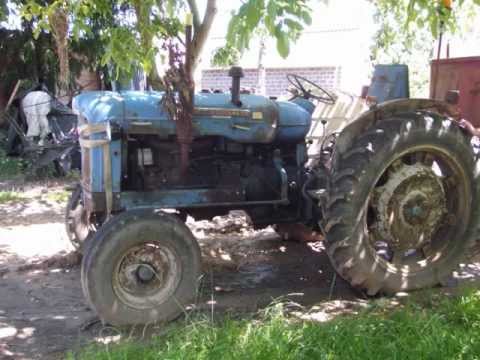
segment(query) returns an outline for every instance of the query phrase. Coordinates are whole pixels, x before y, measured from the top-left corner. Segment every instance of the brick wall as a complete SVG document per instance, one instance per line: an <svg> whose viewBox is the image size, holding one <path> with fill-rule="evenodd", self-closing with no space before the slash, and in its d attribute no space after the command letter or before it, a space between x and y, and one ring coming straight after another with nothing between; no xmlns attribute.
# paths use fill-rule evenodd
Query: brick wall
<svg viewBox="0 0 480 360"><path fill-rule="evenodd" d="M267 96L281 96L287 94L286 89L289 88L289 83L286 77L287 74L292 73L306 78L314 82L327 89L339 87L341 74L341 67L316 67L294 68L266 68L266 86ZM220 90L227 92L231 86L231 79L228 75L228 70L214 69L202 71L201 89ZM241 87L255 91L258 80L258 69L244 69L245 76L241 81Z"/></svg>

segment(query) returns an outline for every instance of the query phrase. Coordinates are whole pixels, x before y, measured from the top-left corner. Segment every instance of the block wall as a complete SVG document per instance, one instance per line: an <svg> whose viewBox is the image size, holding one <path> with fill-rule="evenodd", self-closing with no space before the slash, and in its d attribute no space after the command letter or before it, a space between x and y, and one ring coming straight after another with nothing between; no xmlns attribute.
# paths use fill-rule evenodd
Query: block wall
<svg viewBox="0 0 480 360"><path fill-rule="evenodd" d="M292 73L306 78L328 89L339 87L341 78L341 68L337 67L307 67L303 68L266 68L266 86L267 96L279 96L286 95L290 85L286 77L287 74ZM224 92L229 92L231 85L231 79L228 75L228 70L220 69L211 69L202 71L201 89L220 90ZM255 92L258 81L258 69L244 69L245 76L241 82L241 87Z"/></svg>

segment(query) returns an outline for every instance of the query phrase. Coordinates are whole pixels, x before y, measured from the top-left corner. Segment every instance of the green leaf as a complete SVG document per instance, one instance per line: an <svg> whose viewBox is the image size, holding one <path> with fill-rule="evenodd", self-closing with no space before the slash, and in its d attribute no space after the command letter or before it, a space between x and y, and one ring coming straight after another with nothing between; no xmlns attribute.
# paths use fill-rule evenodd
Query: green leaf
<svg viewBox="0 0 480 360"><path fill-rule="evenodd" d="M261 17L263 10L260 6L261 5L260 1L252 0L245 5L247 5L246 9L247 13L246 19L248 27L250 28L250 30L255 28L257 27Z"/></svg>
<svg viewBox="0 0 480 360"><path fill-rule="evenodd" d="M289 48L289 40L287 36L284 32L280 30L276 34L277 43L276 44L278 53L284 58L288 57L290 49Z"/></svg>
<svg viewBox="0 0 480 360"><path fill-rule="evenodd" d="M291 19L287 19L286 18L285 23L290 29L290 30L295 31L299 31L303 30L303 28L302 24L297 21Z"/></svg>
<svg viewBox="0 0 480 360"><path fill-rule="evenodd" d="M7 18L9 14L9 10L7 5L7 1L5 0L0 0L0 21L4 20Z"/></svg>
<svg viewBox="0 0 480 360"><path fill-rule="evenodd" d="M438 37L438 33L439 27L438 18L434 17L436 18L431 19L430 24L430 29L433 37L436 38Z"/></svg>
<svg viewBox="0 0 480 360"><path fill-rule="evenodd" d="M423 28L425 24L424 19L420 18L417 18L416 23L418 28Z"/></svg>
<svg viewBox="0 0 480 360"><path fill-rule="evenodd" d="M233 16L230 21L228 26L227 37L227 43L233 44L235 41L235 39L238 35L238 30L240 17L236 16Z"/></svg>
<svg viewBox="0 0 480 360"><path fill-rule="evenodd" d="M303 20L306 23L304 24L311 25L312 23L312 18L309 12L307 11L303 11L301 16Z"/></svg>
<svg viewBox="0 0 480 360"><path fill-rule="evenodd" d="M211 63L213 66L224 67L228 67L238 63L240 58L240 54L237 50L232 47L227 45L227 46L216 49L213 57Z"/></svg>
<svg viewBox="0 0 480 360"><path fill-rule="evenodd" d="M175 12L176 5L176 1L174 0L168 0L167 3L167 14L171 17L173 17Z"/></svg>

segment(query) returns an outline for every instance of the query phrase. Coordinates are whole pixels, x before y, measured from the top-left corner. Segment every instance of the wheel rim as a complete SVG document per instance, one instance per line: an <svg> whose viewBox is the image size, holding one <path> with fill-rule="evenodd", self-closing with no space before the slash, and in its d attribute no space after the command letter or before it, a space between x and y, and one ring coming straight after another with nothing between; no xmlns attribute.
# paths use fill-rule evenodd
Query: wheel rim
<svg viewBox="0 0 480 360"><path fill-rule="evenodd" d="M67 226L69 234L70 239L73 246L77 249L81 248L84 240L86 239L90 232L90 229L88 223L87 214L84 210L83 202L82 197L80 192L72 202L72 206L68 211L67 222Z"/></svg>
<svg viewBox="0 0 480 360"><path fill-rule="evenodd" d="M165 246L161 246L155 242L147 242L131 248L124 252L117 263L116 269L113 274L112 282L114 291L120 300L126 305L132 308L141 310L154 308L165 302L172 296L180 281L182 272L181 265L179 258L175 251L169 247Z"/></svg>
<svg viewBox="0 0 480 360"><path fill-rule="evenodd" d="M431 146L421 146L412 148L398 156L385 167L369 196L366 223L369 247L380 264L390 271L410 274L422 271L443 258L455 248L455 239L464 232L470 213L470 186L469 179L456 157L442 149Z"/></svg>

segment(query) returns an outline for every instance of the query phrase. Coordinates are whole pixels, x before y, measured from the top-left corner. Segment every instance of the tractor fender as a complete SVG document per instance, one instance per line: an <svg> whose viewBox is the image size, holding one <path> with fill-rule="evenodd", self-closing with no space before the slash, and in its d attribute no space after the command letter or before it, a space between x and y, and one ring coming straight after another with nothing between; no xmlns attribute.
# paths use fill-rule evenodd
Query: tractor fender
<svg viewBox="0 0 480 360"><path fill-rule="evenodd" d="M379 121L390 118L397 113L416 111L428 111L435 112L459 121L459 115L456 107L443 101L428 99L397 99L395 100L387 101L381 104L371 107L370 110L360 115L341 131L336 141L336 149L340 154L346 152L350 147L354 139L360 134L364 132Z"/></svg>

